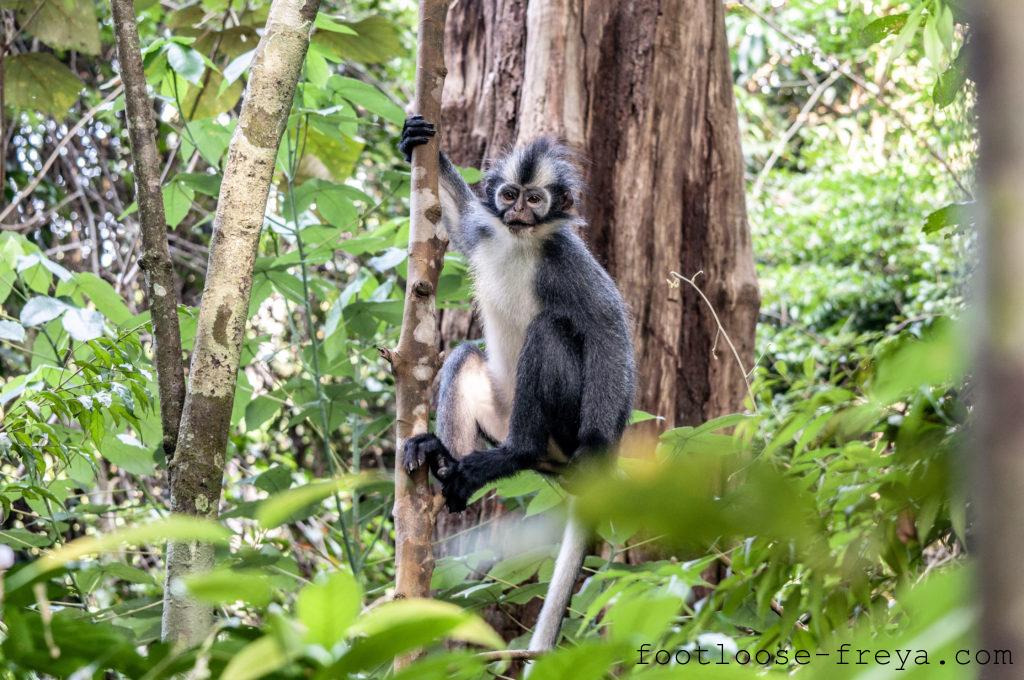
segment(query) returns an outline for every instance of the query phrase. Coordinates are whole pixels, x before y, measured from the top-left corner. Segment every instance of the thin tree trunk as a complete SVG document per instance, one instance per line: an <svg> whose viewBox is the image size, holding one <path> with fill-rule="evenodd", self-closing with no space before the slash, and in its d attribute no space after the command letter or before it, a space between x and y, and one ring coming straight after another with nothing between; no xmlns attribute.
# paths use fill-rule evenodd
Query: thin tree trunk
<svg viewBox="0 0 1024 680"><path fill-rule="evenodd" d="M448 238L442 223L438 184L438 142L436 138L427 144L415 148L412 160L411 217L409 241L408 274L402 327L397 349L380 351L393 367L396 384L396 450L401 452L405 439L428 430L430 389L438 366L437 315L435 294ZM395 598L428 597L433 569L432 536L441 499L431 489L425 467L410 476L396 463L394 514L396 550ZM441 119L441 97L446 71L444 64L444 29L448 0L421 0L419 8L419 33L414 111L438 125ZM398 659L395 667L405 666L409 659Z"/></svg>
<svg viewBox="0 0 1024 680"><path fill-rule="evenodd" d="M319 0L274 0L253 64L238 124L231 141L217 207L205 286L200 307L188 388L178 446L169 467L172 512L215 518L218 511L231 412L252 283L254 263L277 153L307 49L311 30L319 5ZM168 545L163 620L163 639L193 645L208 635L212 616L212 608L179 594L172 584L181 577L213 567L213 547L202 543L174 541Z"/></svg>
<svg viewBox="0 0 1024 680"><path fill-rule="evenodd" d="M981 259L977 278L983 321L976 356L977 396L976 493L979 557L977 561L982 607L980 648L991 650L1009 650L1018 655L1024 648L1024 585L1019 574L1024 557L1024 536L1019 528L1024 509L1024 423L1019 410L1024 397L1024 286L1020 285L1024 266L1024 120L1024 84L1019 77L1024 58L1024 45L1018 32L1024 23L1024 6L1017 0L979 0L974 6L971 47L978 98L980 142L979 165L980 205L984 205L980 233ZM996 680L1016 678L1021 674L1012 664L985 666L980 677Z"/></svg>
<svg viewBox="0 0 1024 680"><path fill-rule="evenodd" d="M185 382L174 273L168 245L160 178L160 157L156 144L156 128L151 99L148 95L133 4L132 0L111 0L121 77L124 85L126 118L132 150L137 204L139 209L142 250L140 266L145 273L145 288L151 313L154 344L154 361L156 365L164 452L169 457L174 454L185 396Z"/></svg>

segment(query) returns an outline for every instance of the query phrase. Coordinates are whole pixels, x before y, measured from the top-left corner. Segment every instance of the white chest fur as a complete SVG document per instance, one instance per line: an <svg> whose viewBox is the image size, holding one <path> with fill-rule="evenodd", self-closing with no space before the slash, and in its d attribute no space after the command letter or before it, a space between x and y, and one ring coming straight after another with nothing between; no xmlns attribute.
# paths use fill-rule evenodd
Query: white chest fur
<svg viewBox="0 0 1024 680"><path fill-rule="evenodd" d="M528 326L539 311L540 305L536 295L535 281L539 255L539 244L535 239L514 236L502 226L496 229L493 237L481 241L470 258L475 296L483 319L488 367L500 399L507 405L511 404L514 391L516 365Z"/></svg>

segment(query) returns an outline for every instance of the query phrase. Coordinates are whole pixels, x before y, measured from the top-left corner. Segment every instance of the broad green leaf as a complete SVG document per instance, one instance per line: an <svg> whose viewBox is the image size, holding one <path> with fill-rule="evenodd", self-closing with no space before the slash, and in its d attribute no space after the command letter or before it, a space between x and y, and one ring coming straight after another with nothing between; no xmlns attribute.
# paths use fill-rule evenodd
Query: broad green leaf
<svg viewBox="0 0 1024 680"><path fill-rule="evenodd" d="M198 85L205 70L205 65L203 59L198 52L191 48L183 46L175 42L170 42L167 46L167 55L168 63L171 69L193 84Z"/></svg>
<svg viewBox="0 0 1024 680"><path fill-rule="evenodd" d="M275 417L283 405L280 399L273 398L265 395L262 395L255 398L247 404L245 411L245 424L247 430L255 430L259 428L268 421Z"/></svg>
<svg viewBox="0 0 1024 680"><path fill-rule="evenodd" d="M424 599L404 599L383 604L368 611L349 627L349 635L356 637L347 653L332 667L328 669L328 677L342 677L346 674L380 665L404 653L446 638L496 648L504 647L504 643L494 630L479 617L450 603Z"/></svg>
<svg viewBox="0 0 1024 680"><path fill-rule="evenodd" d="M268 635L257 639L244 647L232 657L221 675L221 680L254 680L273 673L288 662L288 656L274 636Z"/></svg>
<svg viewBox="0 0 1024 680"><path fill-rule="evenodd" d="M314 25L317 29L334 32L342 34L355 36L359 33L345 23L336 20L320 12L315 19Z"/></svg>
<svg viewBox="0 0 1024 680"><path fill-rule="evenodd" d="M230 62L223 72L223 81L220 87L225 88L238 80L251 65L252 61L255 56L256 50L252 49L238 56Z"/></svg>
<svg viewBox="0 0 1024 680"><path fill-rule="evenodd" d="M314 157L322 163L334 180L340 182L350 177L364 147L363 143L354 140L347 136L338 134L337 130L334 134L327 134L314 126L309 128L304 149L306 155Z"/></svg>
<svg viewBox="0 0 1024 680"><path fill-rule="evenodd" d="M87 309L71 307L65 312L62 320L63 326L73 340L80 342L84 342L98 338L103 335L104 321L103 315L96 311Z"/></svg>
<svg viewBox="0 0 1024 680"><path fill-rule="evenodd" d="M51 47L60 50L72 50L91 55L99 54L101 46L100 41L99 25L92 2L60 0L37 0L20 3L18 18L22 29L26 31ZM48 85L48 81L40 81Z"/></svg>
<svg viewBox="0 0 1024 680"><path fill-rule="evenodd" d="M17 550L22 550L29 547L45 547L51 545L53 541L47 534L36 533L20 528L8 528L10 529L0 530L0 544L5 544Z"/></svg>
<svg viewBox="0 0 1024 680"><path fill-rule="evenodd" d="M197 599L212 604L223 604L241 601L260 607L266 606L273 598L274 590L266 573L254 570L239 570L220 568L209 572L188 576L184 582L190 594Z"/></svg>
<svg viewBox="0 0 1024 680"><path fill-rule="evenodd" d="M37 111L62 120L76 102L84 84L63 64L50 53L32 52L5 57L5 68L4 91L6 104L18 109Z"/></svg>
<svg viewBox="0 0 1024 680"><path fill-rule="evenodd" d="M973 202L967 202L965 203L952 203L929 214L926 219L923 230L927 234L934 233L946 228L968 224L970 221L971 210L975 207Z"/></svg>
<svg viewBox="0 0 1024 680"><path fill-rule="evenodd" d="M333 74L328 81L328 86L339 95L352 103L397 125L401 125L406 117L403 110L386 96L375 86L353 78Z"/></svg>
<svg viewBox="0 0 1024 680"><path fill-rule="evenodd" d="M860 37L860 42L862 46L867 47L879 42L888 36L900 32L906 24L908 17L908 13L900 13L886 16L873 20L862 29Z"/></svg>
<svg viewBox="0 0 1024 680"><path fill-rule="evenodd" d="M273 496L262 502L256 514L256 518L264 528L273 528L287 521L294 515L305 508L326 498L336 493L351 491L360 482L360 477L351 475L305 485Z"/></svg>
<svg viewBox="0 0 1024 680"><path fill-rule="evenodd" d="M232 534L220 524L204 519L179 515L173 515L160 520L127 528L107 534L79 538L39 558L7 579L7 588L12 591L51 571L88 555L99 554L119 549L124 545L161 544L169 540L199 541L216 544L226 544Z"/></svg>
<svg viewBox="0 0 1024 680"><path fill-rule="evenodd" d="M99 449L100 454L110 462L129 473L145 477L153 474L157 468L153 449L145 447L137 438L127 434L115 434L108 432L104 438Z"/></svg>
<svg viewBox="0 0 1024 680"><path fill-rule="evenodd" d="M349 625L356 619L361 607L362 589L354 577L346 571L339 571L329 575L325 580L308 585L299 593L296 604L296 613L300 622L307 628L305 638L308 643L321 645L329 650L339 641L344 638Z"/></svg>
<svg viewBox="0 0 1024 680"><path fill-rule="evenodd" d="M329 26L349 27L355 34L342 32L320 24L328 24L328 21L318 20L318 31L314 34L312 42L322 48L326 56L337 62L350 60L366 64L384 63L405 53L398 29L393 23L381 16L372 16L358 22L330 22Z"/></svg>
<svg viewBox="0 0 1024 680"><path fill-rule="evenodd" d="M166 223L172 229L178 226L188 213L191 208L195 195L194 189L186 184L178 181L173 181L163 187L162 192Z"/></svg>
<svg viewBox="0 0 1024 680"><path fill-rule="evenodd" d="M964 51L963 49L944 72L937 78L932 94L933 102L942 109L955 101L957 95L962 89L966 81L966 72L964 64Z"/></svg>
<svg viewBox="0 0 1024 680"><path fill-rule="evenodd" d="M316 209L331 225L349 230L353 229L357 224L359 212L353 202L352 192L346 191L346 187L328 184L315 194Z"/></svg>
<svg viewBox="0 0 1024 680"><path fill-rule="evenodd" d="M25 331L23 326L17 322L5 320L0 320L0 340L5 340L19 343L24 341L25 337Z"/></svg>
<svg viewBox="0 0 1024 680"><path fill-rule="evenodd" d="M331 74L330 68L321 48L315 44L310 46L310 48L307 53L305 66L307 79L319 88L325 87Z"/></svg>
<svg viewBox="0 0 1024 680"><path fill-rule="evenodd" d="M943 47L936 23L936 18L934 15L929 17L924 26L923 35L923 41L925 54L931 64L932 69L938 70L943 66Z"/></svg>
<svg viewBox="0 0 1024 680"><path fill-rule="evenodd" d="M275 465L259 475L252 484L258 488L272 494L286 490L292 485L292 472L290 468L284 465Z"/></svg>
<svg viewBox="0 0 1024 680"><path fill-rule="evenodd" d="M122 298L107 281L91 272L79 272L74 274L71 281L62 283L58 286L57 295L71 295L75 290L85 295L108 320L119 325L127 323L133 316Z"/></svg>
<svg viewBox="0 0 1024 680"><path fill-rule="evenodd" d="M577 646L559 648L545 655L536 661L530 675L531 680L562 680L569 677L575 680L601 680L609 675L614 666L623 658L636 660L636 651L621 643L589 641ZM698 674L706 670L700 665L700 670L691 675L677 674L672 677L703 677ZM706 673L707 677L721 677L716 673ZM742 669L743 677L748 677L747 669Z"/></svg>
<svg viewBox="0 0 1024 680"><path fill-rule="evenodd" d="M23 325L31 327L44 324L56 318L69 309L68 305L52 297L38 296L29 299L21 310L20 320Z"/></svg>

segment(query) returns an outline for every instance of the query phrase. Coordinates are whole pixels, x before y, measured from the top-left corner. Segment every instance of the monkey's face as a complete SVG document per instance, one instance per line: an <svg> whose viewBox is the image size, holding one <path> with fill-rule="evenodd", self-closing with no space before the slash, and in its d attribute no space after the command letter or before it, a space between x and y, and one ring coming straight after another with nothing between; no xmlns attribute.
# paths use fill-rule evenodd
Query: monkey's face
<svg viewBox="0 0 1024 680"><path fill-rule="evenodd" d="M515 150L497 161L487 174L486 180L487 206L513 234L545 234L548 230L538 230L544 225L554 225L571 217L570 211L575 203L575 196L580 190L579 175L570 160L570 151L548 138L541 138Z"/></svg>
<svg viewBox="0 0 1024 680"><path fill-rule="evenodd" d="M550 194L544 188L531 186L522 187L512 183L507 183L498 187L496 194L495 203L503 222L511 231L516 232L532 227L546 220L550 210L551 201Z"/></svg>

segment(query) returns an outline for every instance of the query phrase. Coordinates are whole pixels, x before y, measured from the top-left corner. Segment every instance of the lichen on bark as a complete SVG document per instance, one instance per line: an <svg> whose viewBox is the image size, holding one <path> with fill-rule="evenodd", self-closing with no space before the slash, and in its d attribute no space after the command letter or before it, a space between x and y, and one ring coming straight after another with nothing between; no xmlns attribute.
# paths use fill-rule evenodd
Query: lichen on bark
<svg viewBox="0 0 1024 680"><path fill-rule="evenodd" d="M207 275L198 317L196 335L178 445L169 466L172 511L195 516L216 517L221 494L225 452L250 295L256 254L278 147L285 128L319 2L311 0L274 0L254 59L238 124L232 137L216 212ZM162 638L181 645L196 645L209 634L213 609L188 597L181 587L181 578L213 567L213 546L176 540L168 545Z"/></svg>

